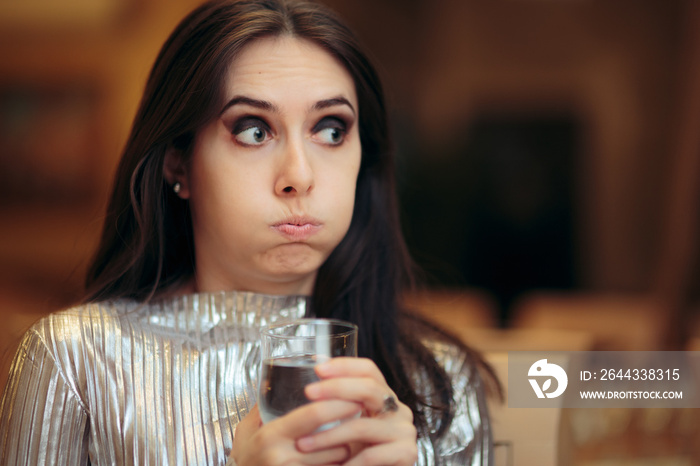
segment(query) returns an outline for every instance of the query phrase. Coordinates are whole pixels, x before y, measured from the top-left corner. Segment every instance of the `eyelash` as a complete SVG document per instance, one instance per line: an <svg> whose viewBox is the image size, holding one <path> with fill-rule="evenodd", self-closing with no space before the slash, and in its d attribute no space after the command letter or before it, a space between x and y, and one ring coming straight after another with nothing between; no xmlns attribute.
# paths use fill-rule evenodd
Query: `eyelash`
<svg viewBox="0 0 700 466"><path fill-rule="evenodd" d="M246 131L253 128L258 128L264 131L267 137L272 132L269 126L262 119L255 117L250 116L246 116L239 119L234 125L231 132L236 138L241 134ZM250 146L255 146L255 144L249 144L239 140L238 141L240 144L247 147Z"/></svg>
<svg viewBox="0 0 700 466"><path fill-rule="evenodd" d="M345 119L339 116L325 116L313 127L313 134L315 135L326 129L333 129L339 131L340 135L340 141L336 143L324 143L333 147L341 146L345 141L349 126ZM266 136L272 134L271 128L265 121L258 117L250 116L244 116L237 121L233 126L231 133L236 137L248 130L254 128L258 128L264 131ZM238 140L239 144L248 147L253 147L258 144L251 144Z"/></svg>
<svg viewBox="0 0 700 466"><path fill-rule="evenodd" d="M335 146L340 146L345 142L345 138L347 134L348 125L342 118L335 116L328 116L323 118L315 125L313 131L315 135L326 129L332 129L336 130L340 132L340 141L337 143L332 143L328 145Z"/></svg>

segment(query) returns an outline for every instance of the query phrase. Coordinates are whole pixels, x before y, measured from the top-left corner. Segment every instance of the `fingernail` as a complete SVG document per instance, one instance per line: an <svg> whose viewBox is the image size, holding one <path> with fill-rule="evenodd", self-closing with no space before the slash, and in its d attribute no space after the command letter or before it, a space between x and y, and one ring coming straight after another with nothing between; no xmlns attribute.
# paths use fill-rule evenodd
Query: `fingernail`
<svg viewBox="0 0 700 466"><path fill-rule="evenodd" d="M319 383L310 383L312 384L308 384L305 388L305 393L306 397L310 399L314 399L320 396L321 394L321 390L318 384Z"/></svg>
<svg viewBox="0 0 700 466"><path fill-rule="evenodd" d="M315 366L315 370L317 374L317 375L321 376L329 374L330 368L328 361Z"/></svg>
<svg viewBox="0 0 700 466"><path fill-rule="evenodd" d="M304 437L297 440L297 447L302 450L309 450L313 449L314 441L313 437Z"/></svg>

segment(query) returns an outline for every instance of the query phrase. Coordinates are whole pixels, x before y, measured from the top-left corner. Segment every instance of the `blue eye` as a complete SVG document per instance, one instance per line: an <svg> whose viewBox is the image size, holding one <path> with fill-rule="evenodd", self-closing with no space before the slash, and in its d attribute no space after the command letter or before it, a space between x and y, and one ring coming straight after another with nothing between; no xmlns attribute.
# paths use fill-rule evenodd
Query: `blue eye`
<svg viewBox="0 0 700 466"><path fill-rule="evenodd" d="M321 143L329 145L339 145L343 143L347 131L345 122L335 117L328 117L321 120L314 129L315 133L315 136Z"/></svg>
<svg viewBox="0 0 700 466"><path fill-rule="evenodd" d="M235 134L236 139L240 142L247 145L259 145L265 142L267 135L267 131L263 128L254 126L246 129L240 132Z"/></svg>
<svg viewBox="0 0 700 466"><path fill-rule="evenodd" d="M267 124L258 118L246 117L237 122L234 126L232 130L233 135L240 144L250 146L262 145L270 136L271 132Z"/></svg>
<svg viewBox="0 0 700 466"><path fill-rule="evenodd" d="M340 129L336 128L325 128L317 133L322 141L327 144L336 145L342 143L344 134Z"/></svg>

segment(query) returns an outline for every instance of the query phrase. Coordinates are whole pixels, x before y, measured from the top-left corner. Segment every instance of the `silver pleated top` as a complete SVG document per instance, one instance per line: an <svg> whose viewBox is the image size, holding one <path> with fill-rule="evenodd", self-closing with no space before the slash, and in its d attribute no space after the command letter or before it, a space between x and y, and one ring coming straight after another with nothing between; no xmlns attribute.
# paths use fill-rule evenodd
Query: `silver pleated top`
<svg viewBox="0 0 700 466"><path fill-rule="evenodd" d="M236 425L255 403L260 360L258 327L277 321L302 317L306 311L306 298L269 296L250 293L224 292L187 295L145 305L127 300L84 305L49 315L33 326L24 337L13 362L10 377L0 404L0 465L133 465L224 465L231 449ZM458 412L447 433L440 438L419 438L420 465L449 464L489 465L491 439L481 385L469 370L463 354L451 346L435 343L430 347L452 377Z"/></svg>

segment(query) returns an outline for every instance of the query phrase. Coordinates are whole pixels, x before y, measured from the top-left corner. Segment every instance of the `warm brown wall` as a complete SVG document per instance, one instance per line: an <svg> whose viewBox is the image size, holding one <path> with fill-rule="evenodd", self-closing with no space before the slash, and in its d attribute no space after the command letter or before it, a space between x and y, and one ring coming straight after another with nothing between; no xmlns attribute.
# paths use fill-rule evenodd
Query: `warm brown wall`
<svg viewBox="0 0 700 466"><path fill-rule="evenodd" d="M87 187L77 196L63 195L60 186L40 186L42 194L31 197L5 196L0 206L3 214L0 221L0 279L61 281L66 279L69 272L81 264L93 248L108 187L150 66L160 45L175 24L196 2L192 0L167 1L152 0L148 2L119 2L126 5L118 10L118 16L95 23L85 20L73 24L64 18L48 24L44 18L37 24L28 20L22 23L5 23L0 18L0 78L0 86L15 88L24 86L31 90L36 89L87 88L93 97L89 137L90 147L79 157L87 167L72 183ZM41 141L48 128L33 128L31 137ZM44 147L48 158L60 148ZM60 123L60 117L46 123ZM34 170L41 171L43 167L38 163ZM41 0L35 0L31 3L43 4ZM81 280L77 276L71 284Z"/></svg>
<svg viewBox="0 0 700 466"><path fill-rule="evenodd" d="M678 92L683 36L685 3L673 0L571 1L537 0L445 0L405 2L383 0L362 12L345 2L334 2L360 29L367 41L372 43L389 78L391 90L402 109L412 117L420 137L427 146L439 147L454 134L463 130L478 111L534 114L570 110L580 117L586 132L578 169L578 207L582 215L578 220L580 284L594 289L641 290L651 285L657 264L667 198L669 169L675 154L673 139L678 102L683 98ZM440 158L440 150L428 155Z"/></svg>

